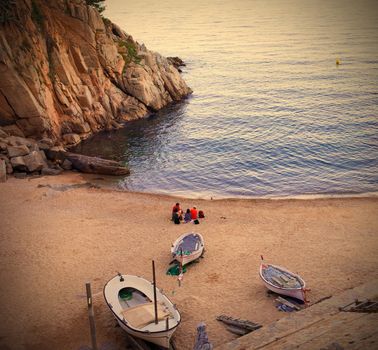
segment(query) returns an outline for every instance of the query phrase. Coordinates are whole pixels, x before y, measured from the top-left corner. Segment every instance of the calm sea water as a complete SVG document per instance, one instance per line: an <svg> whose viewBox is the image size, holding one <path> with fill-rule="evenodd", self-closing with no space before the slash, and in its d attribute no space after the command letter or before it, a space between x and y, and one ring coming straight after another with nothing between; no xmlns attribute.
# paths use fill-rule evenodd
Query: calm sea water
<svg viewBox="0 0 378 350"><path fill-rule="evenodd" d="M120 181L120 186L131 190L201 197L276 196L306 194L356 193L378 191L378 3L374 1L315 1L297 0L275 1L233 0L181 1L177 0L145 1L107 0L106 16L119 25L139 42L144 42L148 48L168 56L179 55L187 64L183 76L194 92L189 99L159 112L155 117L130 123L124 130L98 135L83 143L78 150L86 154L99 155L123 161L131 168L131 175ZM335 66L336 59L341 60L341 65Z"/></svg>

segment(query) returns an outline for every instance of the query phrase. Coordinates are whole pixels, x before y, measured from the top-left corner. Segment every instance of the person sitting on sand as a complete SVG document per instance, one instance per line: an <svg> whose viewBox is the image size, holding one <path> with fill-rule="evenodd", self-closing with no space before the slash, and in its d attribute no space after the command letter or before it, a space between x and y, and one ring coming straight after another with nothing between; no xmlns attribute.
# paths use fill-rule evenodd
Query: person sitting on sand
<svg viewBox="0 0 378 350"><path fill-rule="evenodd" d="M179 203L177 203L173 206L172 211L172 221L175 221L175 217L177 216L181 222L183 219L183 212L181 208Z"/></svg>
<svg viewBox="0 0 378 350"><path fill-rule="evenodd" d="M180 216L184 213L183 212L179 203L177 203L173 206L172 210L172 214L174 212L178 212L179 217Z"/></svg>
<svg viewBox="0 0 378 350"><path fill-rule="evenodd" d="M185 223L189 223L192 219L190 209L187 209L186 213L185 214L184 219Z"/></svg>
<svg viewBox="0 0 378 350"><path fill-rule="evenodd" d="M194 206L190 211L191 215L191 219L194 220L196 220L198 215L198 213L196 207Z"/></svg>
<svg viewBox="0 0 378 350"><path fill-rule="evenodd" d="M177 208L176 211L175 210L172 214L172 220L174 223L175 224L180 224L181 219L182 221L182 216L179 216L178 213Z"/></svg>
<svg viewBox="0 0 378 350"><path fill-rule="evenodd" d="M176 216L178 216L177 212L178 212L177 208L173 207L172 212L172 222Z"/></svg>

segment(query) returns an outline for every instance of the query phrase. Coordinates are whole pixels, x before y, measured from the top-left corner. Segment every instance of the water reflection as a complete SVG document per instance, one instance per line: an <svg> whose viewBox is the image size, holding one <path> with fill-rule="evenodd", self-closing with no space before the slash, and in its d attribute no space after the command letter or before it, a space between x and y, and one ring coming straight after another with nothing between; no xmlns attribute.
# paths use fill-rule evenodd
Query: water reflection
<svg viewBox="0 0 378 350"><path fill-rule="evenodd" d="M155 162L157 157L164 152L167 140L167 134L176 133L180 132L179 122L181 117L185 112L188 100L183 101L171 104L165 108L153 114L146 118L133 121L127 123L126 127L118 130L101 132L86 140L72 149L73 152L84 154L91 156L100 156L104 158L120 161L128 166L145 161Z"/></svg>

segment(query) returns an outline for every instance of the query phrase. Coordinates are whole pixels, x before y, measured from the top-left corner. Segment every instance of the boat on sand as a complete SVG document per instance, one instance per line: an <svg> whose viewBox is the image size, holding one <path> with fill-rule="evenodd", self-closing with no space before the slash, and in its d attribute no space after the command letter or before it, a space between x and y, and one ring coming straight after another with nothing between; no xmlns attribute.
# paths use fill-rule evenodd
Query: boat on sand
<svg viewBox="0 0 378 350"><path fill-rule="evenodd" d="M278 294L284 295L301 300L301 301L306 302L306 285L304 280L298 275L282 267L262 262L260 266L260 276L265 286L270 290Z"/></svg>
<svg viewBox="0 0 378 350"><path fill-rule="evenodd" d="M171 249L172 256L174 260L176 260L183 266L201 257L204 251L204 240L202 235L198 233L190 232L191 233L186 233L177 238L177 240L172 244Z"/></svg>
<svg viewBox="0 0 378 350"><path fill-rule="evenodd" d="M147 280L139 276L119 274L106 283L103 290L105 301L122 329L131 335L166 348L170 347L170 339L179 324L181 320L180 314L173 303L158 288L154 288L154 284Z"/></svg>

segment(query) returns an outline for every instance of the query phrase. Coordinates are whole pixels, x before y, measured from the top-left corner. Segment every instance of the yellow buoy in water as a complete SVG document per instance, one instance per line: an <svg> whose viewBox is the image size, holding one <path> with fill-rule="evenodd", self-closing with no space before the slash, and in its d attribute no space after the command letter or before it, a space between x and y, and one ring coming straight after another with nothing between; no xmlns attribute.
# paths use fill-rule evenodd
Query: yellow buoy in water
<svg viewBox="0 0 378 350"><path fill-rule="evenodd" d="M342 62L338 59L336 59L336 65L340 65L341 63Z"/></svg>

